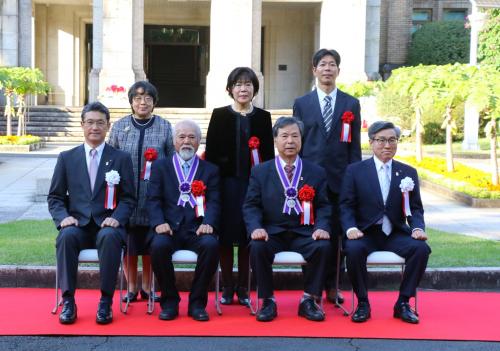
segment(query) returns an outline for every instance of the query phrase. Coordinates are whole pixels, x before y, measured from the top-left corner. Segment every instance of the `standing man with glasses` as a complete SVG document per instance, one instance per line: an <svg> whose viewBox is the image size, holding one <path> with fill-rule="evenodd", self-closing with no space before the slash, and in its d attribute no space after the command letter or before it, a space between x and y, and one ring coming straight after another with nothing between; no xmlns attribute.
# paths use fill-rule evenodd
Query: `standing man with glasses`
<svg viewBox="0 0 500 351"><path fill-rule="evenodd" d="M57 268L63 300L63 309L59 316L60 324L73 324L77 317L77 308L75 302L75 294L79 254L81 250L97 247L100 267L100 284L101 296L95 321L100 324L109 324L112 320L112 302L120 261L122 248L125 242L125 226L136 204L136 200L131 161L129 154L115 149L104 142L109 126L110 115L107 108L98 101L85 106L82 111L81 124L85 138L84 144L60 154L55 167L48 196L48 208L59 232L56 241Z"/></svg>
<svg viewBox="0 0 500 351"><path fill-rule="evenodd" d="M427 237L425 231L424 212L420 196L417 171L408 165L392 160L396 153L400 130L390 122L379 121L372 124L368 131L371 146L374 157L348 166L344 179L340 199L341 221L348 239L345 244L345 250L348 274L358 301L357 307L351 318L353 322L364 322L372 316L368 298L366 258L373 251L391 251L404 258L406 265L397 302L394 307L394 318L401 318L404 322L416 324L419 320L415 312L410 308L409 299L415 296L416 289L425 271L431 250L426 243Z"/></svg>
<svg viewBox="0 0 500 351"><path fill-rule="evenodd" d="M342 230L339 218L340 214L338 203L341 183L347 166L352 163L361 161L360 129L361 125L360 105L357 99L339 90L335 84L340 71L339 67L341 59L339 53L332 49L319 49L312 58L312 71L316 80L316 89L294 101L293 114L304 123L303 147L301 153L301 157L323 167L326 171L328 183L328 198L332 205L332 234L330 238L332 246L332 263L327 272L325 286L328 301L335 303L343 303L344 299L340 292L336 288L337 256L339 241Z"/></svg>

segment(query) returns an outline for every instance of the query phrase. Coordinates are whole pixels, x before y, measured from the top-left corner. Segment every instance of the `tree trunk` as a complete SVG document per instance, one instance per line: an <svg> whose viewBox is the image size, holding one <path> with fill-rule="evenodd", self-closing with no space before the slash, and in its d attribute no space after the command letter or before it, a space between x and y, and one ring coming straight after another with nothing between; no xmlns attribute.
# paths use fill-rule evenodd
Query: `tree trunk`
<svg viewBox="0 0 500 351"><path fill-rule="evenodd" d="M25 134L25 100L23 95L18 95L18 111L17 115L18 117L18 121L17 136L21 136Z"/></svg>
<svg viewBox="0 0 500 351"><path fill-rule="evenodd" d="M417 162L421 162L423 158L422 145L422 139L421 118L421 110L418 106L415 110L416 114L416 122L415 120L416 126L415 130L416 136L415 134L416 140L415 138L416 154L416 158Z"/></svg>
<svg viewBox="0 0 500 351"><path fill-rule="evenodd" d="M453 122L451 114L451 108L447 106L446 111L446 151L447 171L449 172L453 172L454 170L453 150L452 147L452 124Z"/></svg>
<svg viewBox="0 0 500 351"><path fill-rule="evenodd" d="M6 105L5 109L6 115L6 135L11 137L12 133L12 113L11 115L12 109L12 93L8 91L5 92L6 100Z"/></svg>
<svg viewBox="0 0 500 351"><path fill-rule="evenodd" d="M498 167L497 154L497 136L496 129L494 126L490 137L490 150L492 174L492 184L495 185L499 185Z"/></svg>

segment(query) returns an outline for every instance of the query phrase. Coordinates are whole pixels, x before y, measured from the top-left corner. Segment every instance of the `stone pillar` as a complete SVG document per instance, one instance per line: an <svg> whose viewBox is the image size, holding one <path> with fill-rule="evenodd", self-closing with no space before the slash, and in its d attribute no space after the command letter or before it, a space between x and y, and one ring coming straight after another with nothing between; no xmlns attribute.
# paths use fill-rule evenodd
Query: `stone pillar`
<svg viewBox="0 0 500 351"><path fill-rule="evenodd" d="M380 79L379 69L380 33L380 26L381 0L367 0L366 36L365 47L366 47L365 70L368 79L372 80L376 80Z"/></svg>
<svg viewBox="0 0 500 351"><path fill-rule="evenodd" d="M133 26L132 33L133 31L132 52L132 66L134 73L135 81L146 80L146 75L144 71L144 0L133 0Z"/></svg>
<svg viewBox="0 0 500 351"><path fill-rule="evenodd" d="M32 67L32 24L32 0L19 0L19 63L18 61L19 66L28 67Z"/></svg>
<svg viewBox="0 0 500 351"><path fill-rule="evenodd" d="M94 12L93 17L94 22L93 29L93 53L94 65L91 74L91 88L90 101L99 100L109 107L128 107L129 105L126 93L127 89L135 80L135 75L133 70L132 61L133 54L132 47L133 35L132 31L133 25L132 17L133 7L133 0L93 0L93 7ZM123 88L126 92L112 91L111 87Z"/></svg>
<svg viewBox="0 0 500 351"><path fill-rule="evenodd" d="M18 65L18 29L19 31L18 22L18 10L17 1L13 0L8 1L1 1L0 4L0 66L12 67Z"/></svg>
<svg viewBox="0 0 500 351"><path fill-rule="evenodd" d="M323 0L321 8L320 21L320 48L328 48L337 50L341 56L340 73L338 80L342 82L352 82L358 80L366 80L365 67L366 24L367 4L367 0L335 1L337 0Z"/></svg>
<svg viewBox="0 0 500 351"><path fill-rule="evenodd" d="M210 37L210 68L207 78L206 107L211 108L230 104L232 101L225 90L228 75L234 67L243 66L251 67L258 75L260 82L263 82L260 64L261 40L261 6L262 0L211 0ZM263 86L261 86L260 93L254 102L257 106L263 97Z"/></svg>
<svg viewBox="0 0 500 351"><path fill-rule="evenodd" d="M472 5L472 13L468 17L471 27L470 53L470 65L477 65L477 52L479 32L480 32L484 24L486 18L485 14L480 12L477 6L475 1L471 1Z"/></svg>

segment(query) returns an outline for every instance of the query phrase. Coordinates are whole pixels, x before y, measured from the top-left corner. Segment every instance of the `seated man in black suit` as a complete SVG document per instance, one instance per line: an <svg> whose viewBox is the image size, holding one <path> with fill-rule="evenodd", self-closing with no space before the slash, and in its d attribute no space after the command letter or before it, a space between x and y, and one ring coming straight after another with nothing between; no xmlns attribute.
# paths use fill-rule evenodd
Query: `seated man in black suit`
<svg viewBox="0 0 500 351"><path fill-rule="evenodd" d="M84 144L64 152L59 155L54 171L48 197L49 210L59 232L56 242L57 265L60 285L63 298L63 308L58 320L63 324L71 324L76 320L77 312L74 296L76 285L79 252L84 249L97 247L99 256L101 296L96 318L96 323L105 324L112 322L112 301L119 267L122 248L125 242L125 226L136 204L136 200L132 169L132 162L129 154L115 149L104 142L110 123L110 117L108 109L98 101L85 106L82 111L81 124L85 138Z"/></svg>
<svg viewBox="0 0 500 351"><path fill-rule="evenodd" d="M318 302L321 298L321 294L324 283L326 268L330 262L330 224L331 207L328 200L326 189L327 183L324 169L299 157L303 127L303 123L296 118L280 117L273 127L274 142L279 154L275 159L262 163L252 169L249 186L243 209L247 232L251 234L250 255L252 269L255 273L259 296L264 301L256 317L258 321L272 321L277 315L277 309L273 293L273 284L272 263L277 252L290 250L301 253L307 262L304 275L305 284L304 293L299 306L298 314L310 320L321 321L326 317Z"/></svg>
<svg viewBox="0 0 500 351"><path fill-rule="evenodd" d="M406 267L400 289L399 297L394 307L394 317L409 323L418 323L419 319L411 309L409 303L410 297L415 296L416 289L424 273L431 250L425 242L427 236L425 232L424 212L420 196L417 171L408 165L392 160L395 154L400 133L399 129L389 122L378 121L372 124L368 131L371 146L374 157L348 166L343 182L340 200L341 222L347 236L345 247L348 274L358 299L358 306L352 317L353 322L363 322L370 318L371 312L368 296L366 259L370 253L381 250L393 252L406 259Z"/></svg>
<svg viewBox="0 0 500 351"><path fill-rule="evenodd" d="M173 156L153 163L151 179L147 194L147 204L151 227L150 238L152 267L160 286L161 294L160 302L162 310L159 316L160 320L173 320L178 316L179 294L175 284L175 275L171 257L175 250L184 249L195 251L198 255L198 259L189 299L188 315L198 321L209 321L209 316L206 310L209 284L216 271L219 259L217 239L215 235L220 212L219 193L219 175L217 167L198 158L196 154L201 140L201 131L198 125L191 121L186 120L177 123L174 129L174 145L176 152Z"/></svg>

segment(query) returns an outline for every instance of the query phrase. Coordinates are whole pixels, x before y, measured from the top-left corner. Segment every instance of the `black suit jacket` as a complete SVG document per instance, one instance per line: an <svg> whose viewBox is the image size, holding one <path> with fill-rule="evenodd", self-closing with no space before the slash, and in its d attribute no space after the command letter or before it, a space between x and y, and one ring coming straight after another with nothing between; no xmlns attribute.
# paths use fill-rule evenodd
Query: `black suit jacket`
<svg viewBox="0 0 500 351"><path fill-rule="evenodd" d="M344 178L340 199L341 221L344 231L352 227L356 227L362 231L375 224L386 214L393 225L393 231L411 234L412 229L419 228L425 231L424 212L420 195L417 170L407 165L393 160L392 167L390 188L386 204L384 205L376 168L373 157L364 161L349 165ZM415 183L414 189L410 193L410 207L412 216L405 217L403 211L403 201L400 186L401 180L406 177L410 177Z"/></svg>
<svg viewBox="0 0 500 351"><path fill-rule="evenodd" d="M93 217L96 224L100 226L105 217L111 217L117 220L122 227L127 223L132 212L136 205L136 195L131 159L129 154L114 148L106 144L103 150L99 165L93 192L91 192L90 183L84 148L83 144L70 150L62 152L59 156L55 167L48 196L48 204L49 210L58 229L60 229L60 222L68 216L72 216L78 220L80 228L87 225ZM105 173L112 170L116 170L121 178L117 188L117 207L113 210L105 209L104 205L106 189Z"/></svg>
<svg viewBox="0 0 500 351"><path fill-rule="evenodd" d="M295 100L292 114L304 122L304 128L303 143L301 153L301 157L323 167L326 171L328 178L328 187L334 193L339 193L342 180L347 165L361 160L360 132L361 124L360 107L359 100L337 89L337 95L335 105L332 126L328 134L326 132L321 109L316 89L315 90ZM351 143L340 142L340 137L342 125L341 121L341 117L345 111L350 111L354 114L355 118L351 125Z"/></svg>
<svg viewBox="0 0 500 351"><path fill-rule="evenodd" d="M284 191L275 166L275 160L273 159L252 168L251 176L247 193L243 208L243 212L244 218L249 236L256 229L261 228L265 229L269 235L275 234L286 231L291 231L303 235L311 235L317 229L323 229L331 234L330 224L331 208L326 191L326 173L322 168L306 160L303 160L303 168L301 177L297 188L299 189L306 184L315 188L315 196L313 201L315 225L300 225L300 216L292 210L291 215L282 213L285 198Z"/></svg>
<svg viewBox="0 0 500 351"><path fill-rule="evenodd" d="M190 231L196 231L201 224L209 224L216 230L218 226L220 211L219 178L219 172L216 166L206 161L200 160L199 165L193 180L202 180L206 187L205 196L206 209L204 217L196 217L195 210L188 204L184 207L178 206L177 203L180 195L179 186L171 155L165 159L159 160L153 163L151 173L151 178L147 193L147 209L149 214L150 224L152 229L161 224L168 223L174 232L178 231L181 225Z"/></svg>

